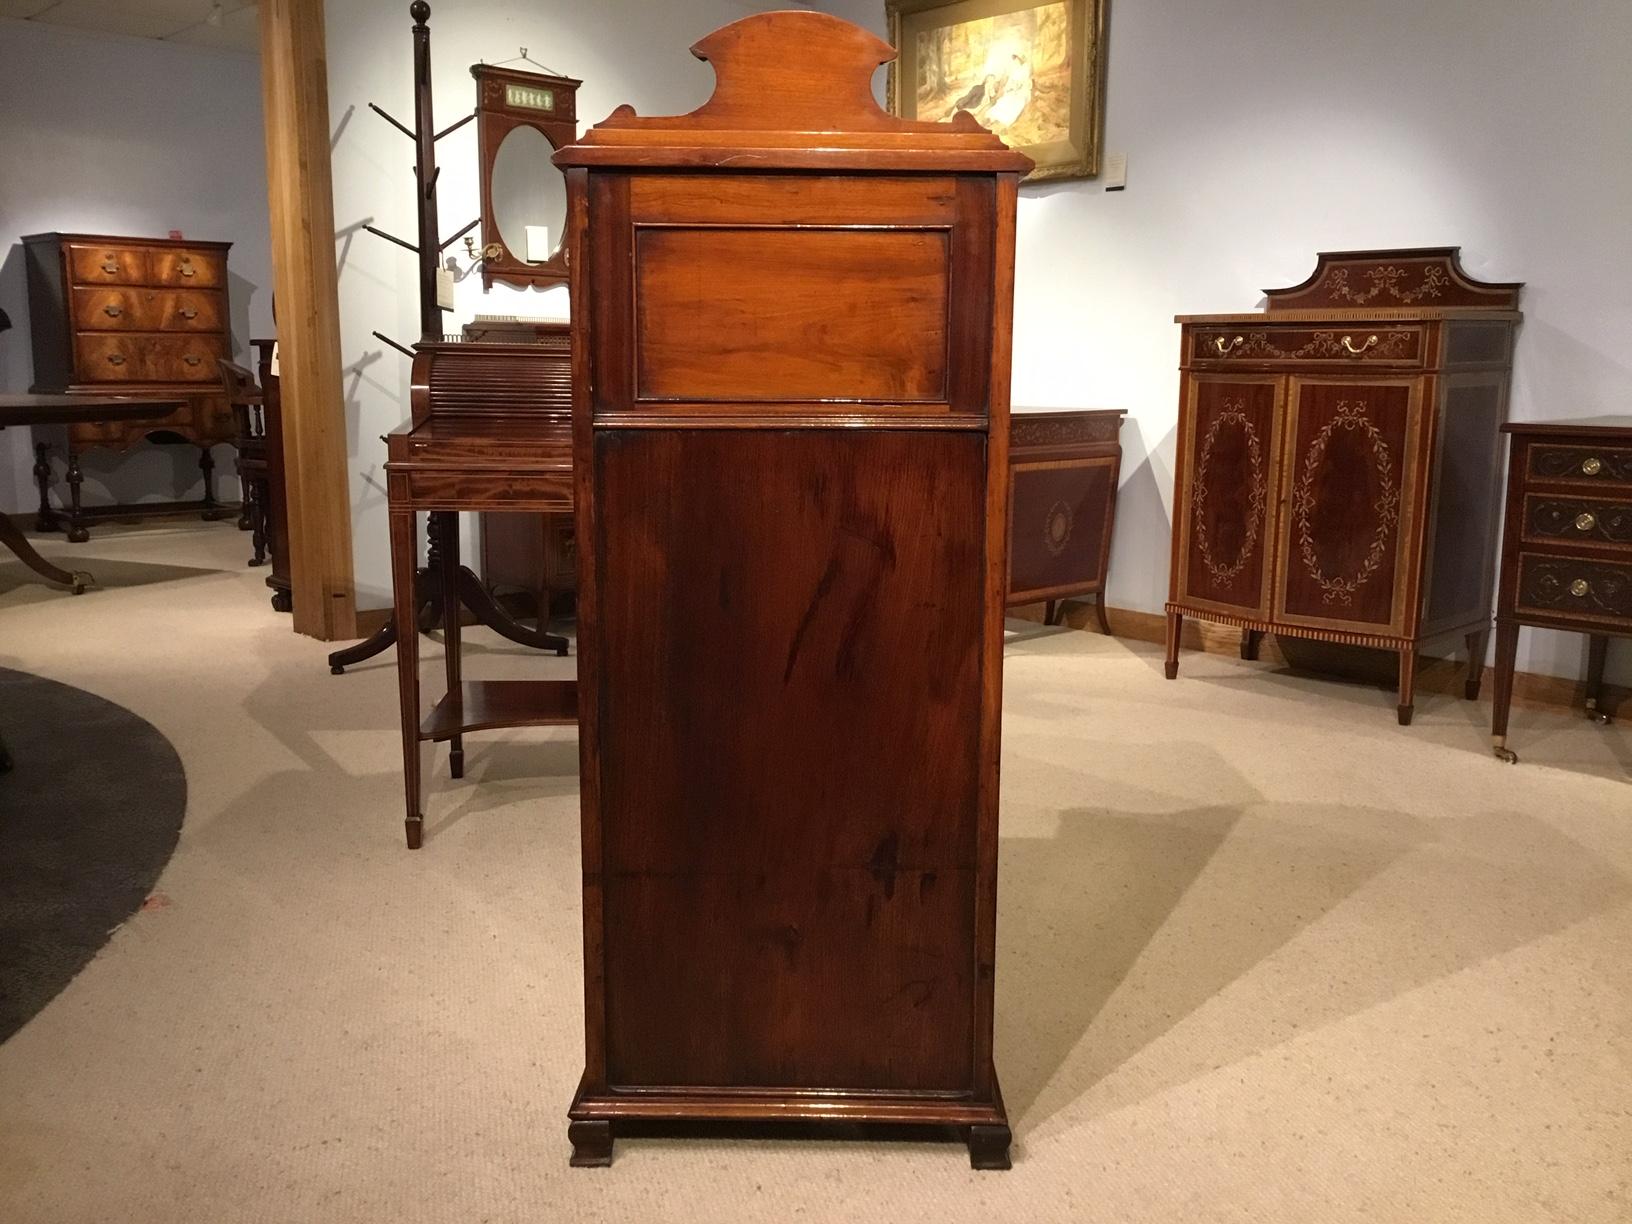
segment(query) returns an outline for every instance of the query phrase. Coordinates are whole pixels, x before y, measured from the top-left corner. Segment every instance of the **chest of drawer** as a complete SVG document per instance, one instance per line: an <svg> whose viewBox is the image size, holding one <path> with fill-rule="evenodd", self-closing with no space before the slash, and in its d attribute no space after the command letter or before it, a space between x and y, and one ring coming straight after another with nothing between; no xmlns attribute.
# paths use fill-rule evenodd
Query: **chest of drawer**
<svg viewBox="0 0 1632 1224"><path fill-rule="evenodd" d="M206 291L152 289L136 287L76 287L73 291L73 312L75 328L86 331L188 331L211 332L224 330L220 294Z"/></svg>
<svg viewBox="0 0 1632 1224"><path fill-rule="evenodd" d="M206 250L166 249L152 251L150 258L152 278L154 284L198 289L220 287L224 278L224 261L218 252Z"/></svg>
<svg viewBox="0 0 1632 1224"><path fill-rule="evenodd" d="M1518 560L1517 611L1578 620L1588 624L1632 624L1632 562L1610 561L1552 555L1542 552L1522 551Z"/></svg>
<svg viewBox="0 0 1632 1224"><path fill-rule="evenodd" d="M68 247L68 262L71 279L74 284L143 284L150 278L149 252L142 248L81 244L75 243Z"/></svg>
<svg viewBox="0 0 1632 1224"><path fill-rule="evenodd" d="M1556 542L1632 550L1632 489L1628 489L1628 498L1622 500L1566 494L1526 493L1523 506L1523 539L1527 542L1543 543Z"/></svg>
<svg viewBox="0 0 1632 1224"><path fill-rule="evenodd" d="M148 382L217 383L221 379L217 359L224 354L224 341L219 335L166 335L81 332L76 337L82 375L87 382Z"/></svg>
<svg viewBox="0 0 1632 1224"><path fill-rule="evenodd" d="M1235 364L1283 364L1297 367L1370 366L1412 368L1423 364L1425 356L1424 329L1416 326L1376 326L1361 324L1350 326L1319 327L1305 326L1257 327L1204 326L1192 329L1188 354L1192 362L1217 367Z"/></svg>
<svg viewBox="0 0 1632 1224"><path fill-rule="evenodd" d="M1530 480L1540 482L1603 485L1632 485L1632 449L1573 443L1568 444L1534 443L1528 447L1527 475Z"/></svg>

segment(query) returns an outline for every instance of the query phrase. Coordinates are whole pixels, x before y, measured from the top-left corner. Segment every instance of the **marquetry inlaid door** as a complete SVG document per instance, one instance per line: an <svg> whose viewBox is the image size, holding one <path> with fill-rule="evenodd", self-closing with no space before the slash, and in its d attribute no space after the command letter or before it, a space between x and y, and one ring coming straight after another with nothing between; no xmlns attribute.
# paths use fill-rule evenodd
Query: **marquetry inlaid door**
<svg viewBox="0 0 1632 1224"><path fill-rule="evenodd" d="M1398 635L1405 631L1413 567L1407 553L1421 509L1417 466L1421 445L1421 389L1417 380L1342 382L1291 377L1288 395L1286 455L1282 470L1279 546L1285 559L1279 568L1274 617L1288 622Z"/></svg>
<svg viewBox="0 0 1632 1224"><path fill-rule="evenodd" d="M1278 421L1283 380L1277 376L1251 377L1197 375L1190 383L1191 391L1183 423L1181 464L1190 477L1181 483L1181 504L1176 507L1178 588L1181 599L1260 620L1268 614L1276 478L1280 445Z"/></svg>

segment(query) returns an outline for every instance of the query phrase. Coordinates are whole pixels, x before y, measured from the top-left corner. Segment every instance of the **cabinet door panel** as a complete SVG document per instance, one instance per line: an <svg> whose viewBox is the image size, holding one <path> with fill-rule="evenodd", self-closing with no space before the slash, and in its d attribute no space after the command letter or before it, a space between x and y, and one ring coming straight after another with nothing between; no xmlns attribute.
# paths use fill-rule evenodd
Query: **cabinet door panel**
<svg viewBox="0 0 1632 1224"><path fill-rule="evenodd" d="M1282 493L1285 507L1279 541L1284 561L1277 582L1276 617L1291 622L1400 633L1404 630L1409 562L1406 551L1419 510L1416 467L1421 417L1420 384L1414 381L1351 383L1293 379L1289 396L1288 445Z"/></svg>
<svg viewBox="0 0 1632 1224"><path fill-rule="evenodd" d="M1180 600L1261 618L1268 612L1273 494L1279 449L1278 405L1282 383L1279 377L1249 378L1198 376L1191 378L1182 428L1187 478L1176 514Z"/></svg>

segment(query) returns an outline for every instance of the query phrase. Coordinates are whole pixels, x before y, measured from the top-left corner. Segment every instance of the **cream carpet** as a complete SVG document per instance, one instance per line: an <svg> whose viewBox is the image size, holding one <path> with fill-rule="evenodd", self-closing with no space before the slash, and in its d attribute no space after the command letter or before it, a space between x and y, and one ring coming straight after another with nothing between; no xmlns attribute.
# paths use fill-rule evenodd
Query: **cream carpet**
<svg viewBox="0 0 1632 1224"><path fill-rule="evenodd" d="M1017 1138L1013 1172L973 1174L961 1146L920 1143L620 1140L611 1170L569 1170L564 1112L582 1066L575 738L559 729L471 736L469 777L452 783L438 754L423 852L403 850L394 679L389 656L338 678L326 674L324 645L293 636L244 562L248 539L222 523L100 529L89 546L43 545L98 573L104 587L77 599L34 584L15 561L0 561L0 664L87 688L150 719L181 751L190 801L179 847L151 899L66 990L0 1049L0 1222L328 1221L1313 1221L1628 1222L1632 1205L1632 735L1521 707L1514 715L1515 768L1488 755L1488 707L1424 693L1412 729L1395 726L1392 694L1192 653L1170 684L1153 649L1078 632L1023 627L1007 654L996 1054ZM467 676L570 674L571 663L513 648L473 632Z"/></svg>

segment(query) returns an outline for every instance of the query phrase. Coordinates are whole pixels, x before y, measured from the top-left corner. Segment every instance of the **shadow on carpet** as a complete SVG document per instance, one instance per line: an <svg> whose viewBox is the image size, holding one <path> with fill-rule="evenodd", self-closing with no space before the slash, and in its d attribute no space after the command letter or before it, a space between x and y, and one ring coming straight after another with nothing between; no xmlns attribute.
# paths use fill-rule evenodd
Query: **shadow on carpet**
<svg viewBox="0 0 1632 1224"><path fill-rule="evenodd" d="M49 1003L95 955L116 928L142 905L176 845L186 805L186 778L176 750L152 725L126 709L80 689L0 667L0 736L11 756L11 770L0 773L0 1041L6 1040Z"/></svg>

